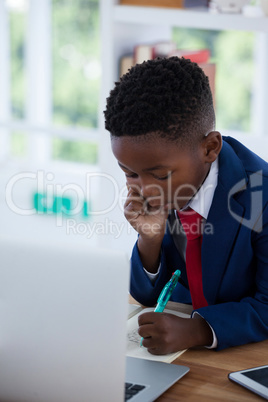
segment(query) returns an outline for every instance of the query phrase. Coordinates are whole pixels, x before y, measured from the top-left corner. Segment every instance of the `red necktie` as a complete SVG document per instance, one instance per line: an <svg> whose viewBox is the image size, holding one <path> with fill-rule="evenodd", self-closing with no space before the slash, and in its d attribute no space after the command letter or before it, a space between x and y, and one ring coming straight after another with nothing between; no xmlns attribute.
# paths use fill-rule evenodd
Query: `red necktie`
<svg viewBox="0 0 268 402"><path fill-rule="evenodd" d="M188 281L192 300L193 308L195 309L209 305L208 304L203 293L202 274L201 255L202 235L201 231L202 217L196 212L190 208L182 212L177 212L184 230L187 238L186 255L186 268Z"/></svg>

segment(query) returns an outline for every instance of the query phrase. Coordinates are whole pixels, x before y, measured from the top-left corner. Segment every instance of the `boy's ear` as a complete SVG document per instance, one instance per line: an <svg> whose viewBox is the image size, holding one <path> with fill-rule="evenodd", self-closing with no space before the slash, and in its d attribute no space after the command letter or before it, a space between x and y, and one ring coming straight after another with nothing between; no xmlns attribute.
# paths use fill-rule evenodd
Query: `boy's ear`
<svg viewBox="0 0 268 402"><path fill-rule="evenodd" d="M221 150L222 146L222 137L220 133L216 131L211 131L203 140L203 145L202 143L204 154L205 162L211 163L215 161Z"/></svg>

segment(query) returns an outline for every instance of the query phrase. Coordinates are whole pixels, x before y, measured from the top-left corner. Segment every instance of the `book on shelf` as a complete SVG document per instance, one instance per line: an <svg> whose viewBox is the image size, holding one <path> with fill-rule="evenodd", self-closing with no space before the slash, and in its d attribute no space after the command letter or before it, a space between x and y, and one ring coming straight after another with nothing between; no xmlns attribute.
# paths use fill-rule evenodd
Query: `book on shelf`
<svg viewBox="0 0 268 402"><path fill-rule="evenodd" d="M205 74L208 78L213 99L214 107L216 106L215 91L215 86L216 68L216 64L214 63L201 63L203 64L199 64L199 65L203 70Z"/></svg>
<svg viewBox="0 0 268 402"><path fill-rule="evenodd" d="M121 76L126 73L127 73L130 68L135 65L134 59L134 55L132 54L128 54L121 57L119 63L119 72L120 76Z"/></svg>
<svg viewBox="0 0 268 402"><path fill-rule="evenodd" d="M139 44L134 47L133 59L134 65L142 63L144 61L150 60L154 58L153 53L153 46L148 44Z"/></svg>
<svg viewBox="0 0 268 402"><path fill-rule="evenodd" d="M119 4L126 5L146 6L159 7L168 7L183 8L184 0L121 0Z"/></svg>
<svg viewBox="0 0 268 402"><path fill-rule="evenodd" d="M210 58L210 53L209 49L192 50L182 49L175 49L169 53L169 57L175 56L180 57L185 57L183 58L189 59L193 62L200 64L208 63L208 62Z"/></svg>
<svg viewBox="0 0 268 402"><path fill-rule="evenodd" d="M170 363L186 351L184 350L164 355L154 355L148 352L147 348L140 346L141 338L138 332L139 325L138 324L138 319L139 315L146 312L150 312L154 311L154 308L139 309L137 305L135 310L131 312L131 316L127 322L127 356L141 358L169 363ZM166 309L165 308L164 312L176 315L183 318L190 318L190 315L186 314L174 310Z"/></svg>
<svg viewBox="0 0 268 402"><path fill-rule="evenodd" d="M144 62L142 61L153 59L159 57L168 57L173 51L174 53L176 49L176 45L175 42L171 41L161 41L154 44L139 44L135 46L134 47L134 64L138 64Z"/></svg>
<svg viewBox="0 0 268 402"><path fill-rule="evenodd" d="M207 9L209 1L207 0L120 0L120 4L123 5L130 5L139 6L154 7L175 8L193 8L206 7Z"/></svg>

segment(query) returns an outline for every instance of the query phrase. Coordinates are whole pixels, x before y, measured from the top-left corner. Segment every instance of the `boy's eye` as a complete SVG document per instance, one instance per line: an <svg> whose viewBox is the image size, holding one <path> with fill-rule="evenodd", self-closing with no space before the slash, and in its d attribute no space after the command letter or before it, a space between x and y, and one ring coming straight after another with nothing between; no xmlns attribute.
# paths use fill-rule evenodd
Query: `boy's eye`
<svg viewBox="0 0 268 402"><path fill-rule="evenodd" d="M169 172L169 173L162 176L158 176L154 174L153 176L156 180L160 180L161 181L166 180L171 176L172 172ZM128 178L137 178L138 176L138 174L134 173L126 173L125 171L125 176Z"/></svg>
<svg viewBox="0 0 268 402"><path fill-rule="evenodd" d="M129 174L125 173L125 176L128 178L136 178L139 176L137 174L133 173L132 174L128 173Z"/></svg>
<svg viewBox="0 0 268 402"><path fill-rule="evenodd" d="M166 180L171 176L172 172L170 172L164 176L156 176L154 177L158 180Z"/></svg>

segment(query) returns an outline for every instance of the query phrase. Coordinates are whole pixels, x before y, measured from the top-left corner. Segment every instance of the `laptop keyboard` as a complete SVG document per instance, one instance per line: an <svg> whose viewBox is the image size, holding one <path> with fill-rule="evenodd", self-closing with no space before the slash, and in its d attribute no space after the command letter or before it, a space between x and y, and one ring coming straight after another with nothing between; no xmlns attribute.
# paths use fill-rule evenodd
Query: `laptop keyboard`
<svg viewBox="0 0 268 402"><path fill-rule="evenodd" d="M125 401L127 401L129 400L136 395L146 387L144 385L128 383L125 383Z"/></svg>

